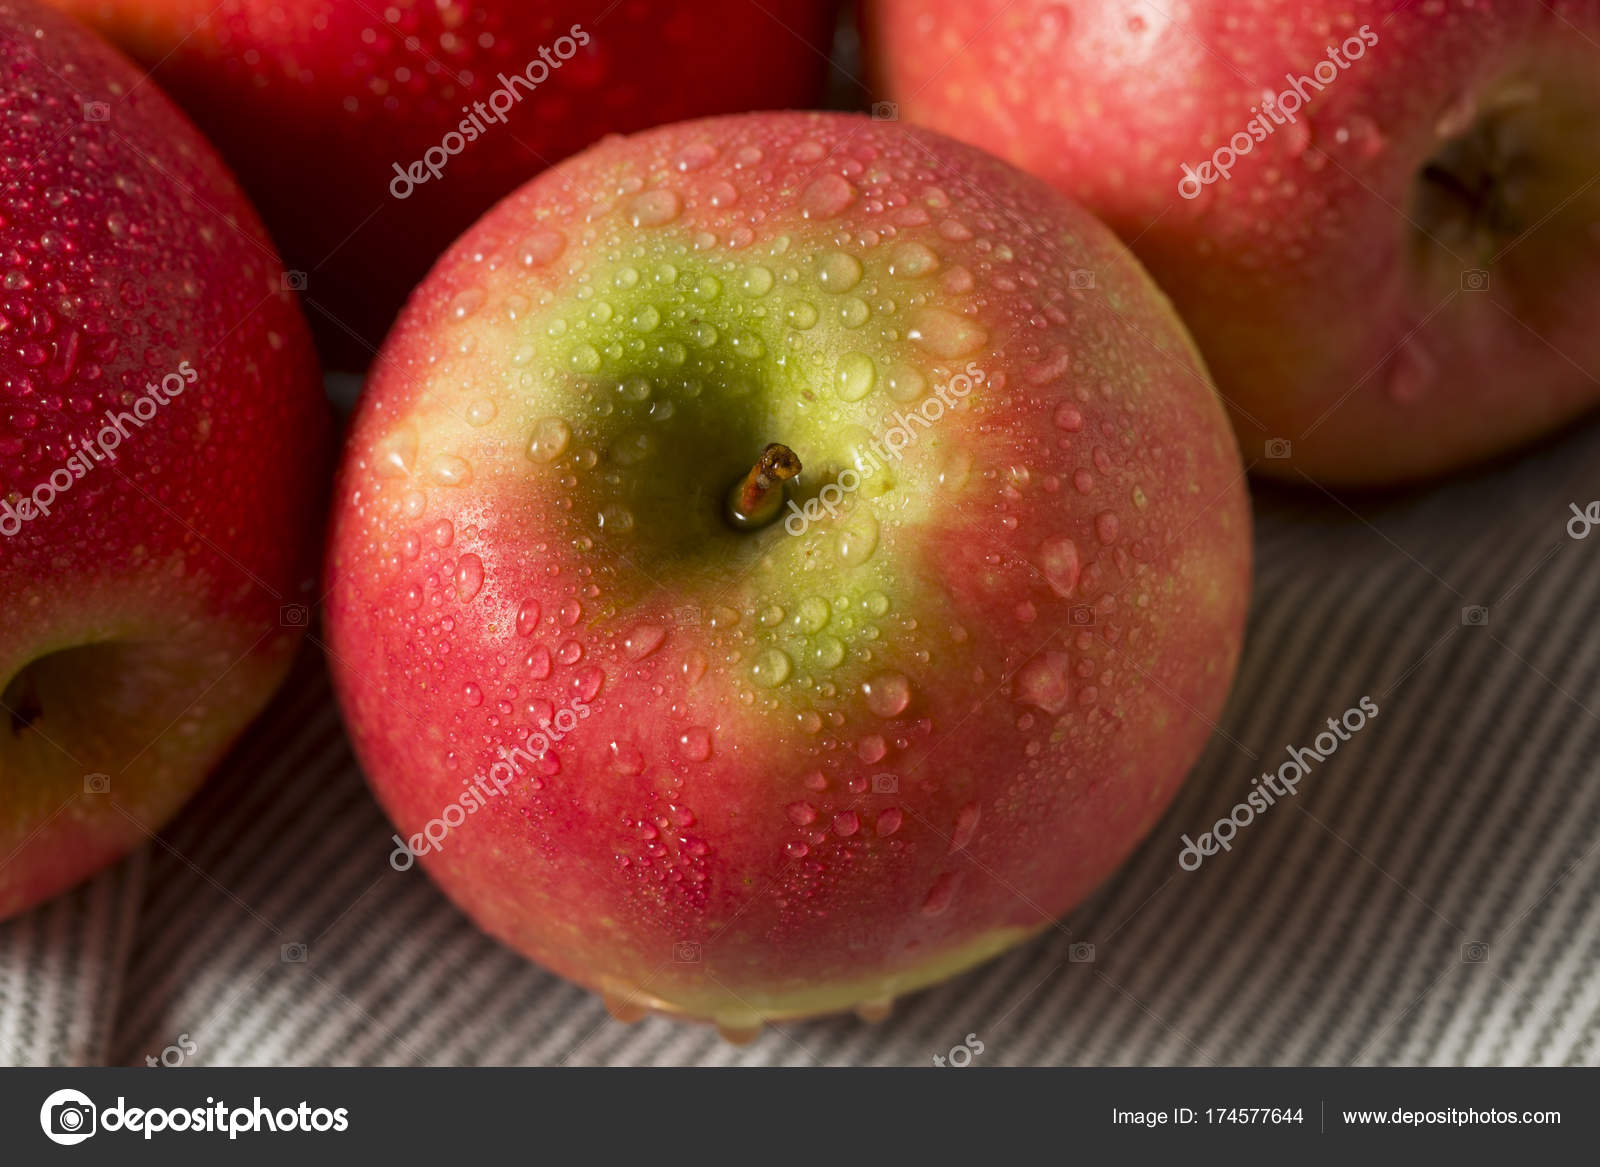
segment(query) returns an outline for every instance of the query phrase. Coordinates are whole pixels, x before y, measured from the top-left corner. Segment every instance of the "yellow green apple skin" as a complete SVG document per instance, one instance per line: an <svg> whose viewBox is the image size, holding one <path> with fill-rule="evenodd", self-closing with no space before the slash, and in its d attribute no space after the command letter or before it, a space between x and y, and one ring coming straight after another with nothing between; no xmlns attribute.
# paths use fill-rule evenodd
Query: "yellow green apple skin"
<svg viewBox="0 0 1600 1167"><path fill-rule="evenodd" d="M1203 367L1164 298L1108 230L1042 183L981 152L928 132L837 114L756 114L686 123L596 145L509 196L446 252L387 340L355 420L333 507L327 614L336 682L360 760L397 827L395 866L421 865L484 929L547 967L603 993L621 1016L651 1007L747 1032L765 1020L883 1006L1018 942L1073 906L1113 870L1157 820L1207 739L1239 657L1249 578L1249 513L1239 454ZM785 445L802 464L777 518L756 530L730 526L724 503L770 442Z"/></svg>

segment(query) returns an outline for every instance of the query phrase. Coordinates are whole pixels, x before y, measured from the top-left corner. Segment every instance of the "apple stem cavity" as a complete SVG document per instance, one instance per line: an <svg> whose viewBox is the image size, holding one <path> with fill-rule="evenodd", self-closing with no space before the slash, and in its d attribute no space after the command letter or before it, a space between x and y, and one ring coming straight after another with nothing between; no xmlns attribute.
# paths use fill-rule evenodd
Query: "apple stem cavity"
<svg viewBox="0 0 1600 1167"><path fill-rule="evenodd" d="M725 517L736 530L753 531L769 525L778 516L784 497L784 483L798 475L802 467L799 459L790 448L779 443L771 443L766 446L753 467L731 489L726 501Z"/></svg>

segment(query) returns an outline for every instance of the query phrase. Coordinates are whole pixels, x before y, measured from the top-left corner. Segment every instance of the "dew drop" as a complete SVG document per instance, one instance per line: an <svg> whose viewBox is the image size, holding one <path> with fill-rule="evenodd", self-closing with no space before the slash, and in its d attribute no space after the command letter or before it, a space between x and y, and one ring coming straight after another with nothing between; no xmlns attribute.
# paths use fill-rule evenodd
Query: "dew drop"
<svg viewBox="0 0 1600 1167"><path fill-rule="evenodd" d="M536 423L528 448L528 456L536 462L547 463L554 461L567 449L571 436L571 428L565 420L555 417L547 417Z"/></svg>
<svg viewBox="0 0 1600 1167"><path fill-rule="evenodd" d="M867 396L876 382L876 371L872 359L861 352L850 352L839 358L835 370L835 386L840 399L849 402L856 402Z"/></svg>
<svg viewBox="0 0 1600 1167"><path fill-rule="evenodd" d="M756 684L766 688L776 687L788 679L792 668L792 661L781 649L769 648L762 651L757 657L751 668L751 677Z"/></svg>
<svg viewBox="0 0 1600 1167"><path fill-rule="evenodd" d="M546 265L560 256L566 248L566 237L557 229L546 227L539 227L528 234L522 241L519 253L520 262L525 266L534 267Z"/></svg>
<svg viewBox="0 0 1600 1167"><path fill-rule="evenodd" d="M948 909L954 898L960 882L960 872L946 872L938 876L919 909L924 916L938 916Z"/></svg>
<svg viewBox="0 0 1600 1167"><path fill-rule="evenodd" d="M922 307L913 313L907 336L938 357L951 359L969 355L983 346L987 340L987 330L974 322L946 309L934 307Z"/></svg>
<svg viewBox="0 0 1600 1167"><path fill-rule="evenodd" d="M678 217L682 207L681 199L676 192L666 189L655 189L636 196L629 205L629 220L634 227L653 227L669 223Z"/></svg>
<svg viewBox="0 0 1600 1167"><path fill-rule="evenodd" d="M456 568L455 580L458 597L462 602L468 602L475 598L484 583L484 567L480 557L472 552L461 556Z"/></svg>
<svg viewBox="0 0 1600 1167"><path fill-rule="evenodd" d="M1081 568L1079 553L1075 541L1064 535L1057 535L1046 539L1040 546L1039 555L1040 566L1052 590L1063 598L1071 597L1076 591Z"/></svg>
<svg viewBox="0 0 1600 1167"><path fill-rule="evenodd" d="M541 612L540 604L535 600L529 599L523 602L518 611L516 619L517 634L524 636L530 635L538 628Z"/></svg>
<svg viewBox="0 0 1600 1167"><path fill-rule="evenodd" d="M799 205L803 216L810 219L827 219L837 216L850 206L857 196L855 188L840 175L832 174L820 178L808 186L801 196Z"/></svg>
<svg viewBox="0 0 1600 1167"><path fill-rule="evenodd" d="M831 252L823 257L818 266L818 282L823 289L831 293L841 293L851 290L860 283L863 273L862 265L855 256L842 252Z"/></svg>
<svg viewBox="0 0 1600 1167"><path fill-rule="evenodd" d="M862 684L862 690L869 710L881 718L893 718L904 712L910 702L911 688L908 678L900 672L886 672L874 676Z"/></svg>
<svg viewBox="0 0 1600 1167"><path fill-rule="evenodd" d="M666 629L658 625L643 624L634 627L623 640L623 651L630 660L640 660L650 655L661 645L666 635Z"/></svg>

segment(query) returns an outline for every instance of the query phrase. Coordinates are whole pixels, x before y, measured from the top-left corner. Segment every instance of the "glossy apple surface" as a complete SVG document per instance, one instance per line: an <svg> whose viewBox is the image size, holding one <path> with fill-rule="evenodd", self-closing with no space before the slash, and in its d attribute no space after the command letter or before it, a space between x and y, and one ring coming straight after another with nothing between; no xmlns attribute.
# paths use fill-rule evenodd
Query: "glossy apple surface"
<svg viewBox="0 0 1600 1167"><path fill-rule="evenodd" d="M305 272L310 319L326 355L353 369L368 363L405 297L448 244L494 203L541 170L610 132L626 132L694 116L814 105L820 96L833 26L834 0L703 0L677 5L628 0L382 0L51 0L99 29L148 68L217 144L260 209L292 268ZM426 160L440 165L408 189L396 174ZM493 94L503 88L515 96L488 108Z"/></svg>
<svg viewBox="0 0 1600 1167"><path fill-rule="evenodd" d="M1286 0L1201 0L1173 10L1128 0L1066 5L1035 0L868 0L865 32L879 86L907 118L992 149L1083 202L1128 241L1181 311L1228 401L1246 460L1259 472L1361 486L1421 478L1512 449L1570 420L1600 402L1600 231L1600 10L1583 3L1531 4L1513 0L1404 5ZM1218 176L1213 156L1239 134L1241 151ZM1178 184L1207 162L1214 181ZM1264 115L1264 98L1300 88Z"/></svg>
<svg viewBox="0 0 1600 1167"><path fill-rule="evenodd" d="M0 234L0 683L0 918L62 890L147 840L184 800L276 688L299 638L315 560L329 427L309 338L264 230L221 162L190 123L119 54L66 17L23 0L0 0L0 132L7 161Z"/></svg>
<svg viewBox="0 0 1600 1167"><path fill-rule="evenodd" d="M357 416L336 492L327 585L334 674L359 757L398 829L397 867L420 863L483 928L550 968L604 993L622 1015L646 1007L711 1019L738 1034L769 1018L866 1008L970 966L1045 926L1103 879L1159 817L1205 740L1232 678L1247 600L1249 520L1242 468L1223 413L1171 308L1110 232L1034 178L935 134L844 115L765 114L693 122L603 143L531 182L478 223L441 259L387 342ZM769 443L785 444L804 466L777 521L750 531L728 525L724 500Z"/></svg>

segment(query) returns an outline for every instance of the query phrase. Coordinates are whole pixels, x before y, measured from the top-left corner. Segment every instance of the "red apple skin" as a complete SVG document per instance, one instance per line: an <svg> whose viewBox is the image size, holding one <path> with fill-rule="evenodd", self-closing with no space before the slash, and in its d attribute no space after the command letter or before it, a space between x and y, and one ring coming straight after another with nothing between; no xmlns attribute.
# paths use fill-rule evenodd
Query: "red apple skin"
<svg viewBox="0 0 1600 1167"><path fill-rule="evenodd" d="M300 591L315 569L322 492L331 459L330 424L307 331L261 225L214 151L160 91L109 46L61 14L22 0L0 0L0 99L7 186L0 235L0 503L12 512L102 428L107 410L126 411L186 364L195 377L142 425L127 421L114 461L94 461L41 513L0 523L0 686L6 691L0 742L0 918L64 889L144 842L177 808L268 698L288 664L302 629L280 621L280 606L308 600ZM90 774L105 774L110 790L89 793Z"/></svg>
<svg viewBox="0 0 1600 1167"><path fill-rule="evenodd" d="M1596 332L1600 208L1591 179L1600 162L1600 10L1592 4L1481 0L1476 4L1306 3L1301 0L1196 0L1177 12L1130 0L1071 5L1021 0L867 0L864 33L876 88L910 119L993 150L1083 202L1128 241L1178 307L1215 374L1251 468L1266 474L1350 485L1386 484L1436 475L1516 447L1569 421L1600 401L1600 332ZM1455 133L1530 76L1551 99L1511 126L1521 155L1504 231L1465 233L1419 204L1419 174ZM1264 92L1307 72L1365 24L1378 40L1313 97L1295 126L1280 126L1195 199L1179 196L1178 181L1254 118ZM1488 270L1489 289L1475 292L1462 282L1467 269ZM1291 442L1292 458L1262 457L1274 438Z"/></svg>
<svg viewBox="0 0 1600 1167"><path fill-rule="evenodd" d="M1172 309L1111 232L1041 183L980 152L929 132L842 114L748 114L611 138L524 186L458 240L412 299L379 358L355 420L335 492L325 608L336 684L360 761L404 841L413 839L544 718L560 733L549 752L468 808L440 847L417 846L423 867L485 930L549 968L603 993L621 1016L646 1007L715 1021L737 1034L772 1018L869 1008L981 960L1051 922L1104 879L1157 820L1208 736L1238 657L1249 584L1249 514L1242 467L1222 410ZM923 410L956 371L976 366L984 378L829 520L738 534L723 526L719 500L768 439L787 442L806 464L794 497L811 498L896 411ZM843 388L864 354L879 372L866 394Z"/></svg>
<svg viewBox="0 0 1600 1167"><path fill-rule="evenodd" d="M311 322L327 359L353 369L367 365L406 296L448 244L497 201L536 173L603 136L708 114L815 105L820 97L834 22L835 0L702 0L675 6L640 0L387 0L382 4L326 0L51 0L96 27L146 67L219 146L263 215L291 266L306 273ZM576 24L590 39L507 115L403 200L390 194L396 162L405 169L459 125L466 107L502 87L496 77L523 69Z"/></svg>

